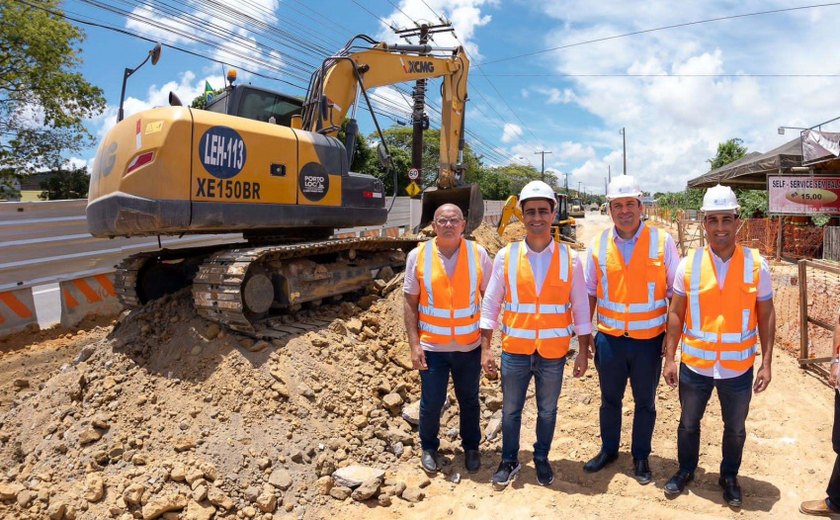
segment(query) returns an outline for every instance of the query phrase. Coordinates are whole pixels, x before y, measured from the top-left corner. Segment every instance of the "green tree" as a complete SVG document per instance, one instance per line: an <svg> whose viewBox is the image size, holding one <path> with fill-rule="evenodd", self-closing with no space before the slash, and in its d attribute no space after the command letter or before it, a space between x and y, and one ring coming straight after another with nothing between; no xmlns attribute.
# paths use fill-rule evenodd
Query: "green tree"
<svg viewBox="0 0 840 520"><path fill-rule="evenodd" d="M400 127L393 127L383 131L384 138L392 157L397 173L398 195L404 195L409 182L407 172L411 168L412 128ZM439 171L440 137L440 131L436 129L424 130L423 139L422 171L420 178L417 182L424 188L435 185ZM485 170L480 157L475 154L467 142L464 149L465 183L480 183L480 179ZM379 165L377 160L375 166L376 172L367 172L378 176L383 180L387 193L392 193L393 187L393 175L389 172L385 173ZM379 135L375 133L369 136L370 141L379 141Z"/></svg>
<svg viewBox="0 0 840 520"><path fill-rule="evenodd" d="M719 143L716 156L706 161L710 163L711 170L714 170L739 159L746 155L747 149L740 138L732 138L722 143Z"/></svg>
<svg viewBox="0 0 840 520"><path fill-rule="evenodd" d="M62 18L58 0L45 0L37 2L43 9L31 7L25 3L8 0L0 0L0 113L0 176L57 168L64 160L65 153L78 151L93 143L93 138L85 128L83 122L101 113L106 105L102 90L86 81L75 69L81 62L79 46L84 37L83 32Z"/></svg>
<svg viewBox="0 0 840 520"><path fill-rule="evenodd" d="M82 167L69 170L58 170L51 175L44 181L40 182L40 188L44 191L39 195L39 199L46 200L78 199L87 197L90 178L85 167Z"/></svg>
<svg viewBox="0 0 840 520"><path fill-rule="evenodd" d="M215 97L224 92L226 90L223 88L219 88L209 92L205 92L199 95L193 99L190 105L191 108L204 109L206 108L209 96Z"/></svg>

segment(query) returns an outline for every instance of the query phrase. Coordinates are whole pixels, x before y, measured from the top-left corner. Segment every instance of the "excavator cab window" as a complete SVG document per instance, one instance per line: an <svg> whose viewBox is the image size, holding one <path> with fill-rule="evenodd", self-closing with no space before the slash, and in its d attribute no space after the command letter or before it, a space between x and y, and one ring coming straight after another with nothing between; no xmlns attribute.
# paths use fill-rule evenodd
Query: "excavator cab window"
<svg viewBox="0 0 840 520"><path fill-rule="evenodd" d="M251 88L245 88L240 105L240 109L236 115L247 118L261 121L270 122L285 126L290 126L292 115L300 114L302 110L302 103L295 99L279 95L272 92Z"/></svg>

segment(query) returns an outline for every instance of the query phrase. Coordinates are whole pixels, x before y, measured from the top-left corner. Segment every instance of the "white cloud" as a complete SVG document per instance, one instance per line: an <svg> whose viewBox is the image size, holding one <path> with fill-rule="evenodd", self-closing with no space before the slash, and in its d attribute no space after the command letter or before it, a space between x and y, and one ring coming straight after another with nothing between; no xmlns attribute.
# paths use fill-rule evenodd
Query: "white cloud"
<svg viewBox="0 0 840 520"><path fill-rule="evenodd" d="M455 31L457 39L450 33L441 33L433 35L433 40L431 44L443 47L464 46L471 60L480 61L482 57L477 44L474 42L475 30L490 23L492 19L491 15L481 13L483 8L492 7L499 3L495 0L401 0L395 10L389 15L382 18L390 25L399 29L415 27L415 22L433 24L440 24L439 16L450 22ZM377 36L381 41L396 42L398 38L389 27L383 27Z"/></svg>
<svg viewBox="0 0 840 520"><path fill-rule="evenodd" d="M836 79L751 77L745 74L840 74L840 63L825 59L840 52L832 8L823 8L818 15L813 9L678 28L572 47L542 55L528 65L543 63L565 79L547 87L545 93L598 121L601 129L590 129L580 139L592 139L598 152L596 156L574 166L575 180L606 176L606 164L620 171L622 163L621 127L627 129L627 169L652 191L684 189L686 181L708 171L707 159L715 154L718 143L740 136L751 151L768 151L793 137L779 137L774 130L780 125L807 126L837 115ZM613 2L594 3L575 0L560 3L544 0L540 8L558 22L542 43L547 48L657 27L722 16L788 7L783 1L760 2L748 0L735 7L727 2L682 3L676 10L671 2L659 1L636 4Z"/></svg>
<svg viewBox="0 0 840 520"><path fill-rule="evenodd" d="M502 134L501 139L503 143L509 143L513 141L518 139L522 135L523 131L520 126L512 123L505 123Z"/></svg>

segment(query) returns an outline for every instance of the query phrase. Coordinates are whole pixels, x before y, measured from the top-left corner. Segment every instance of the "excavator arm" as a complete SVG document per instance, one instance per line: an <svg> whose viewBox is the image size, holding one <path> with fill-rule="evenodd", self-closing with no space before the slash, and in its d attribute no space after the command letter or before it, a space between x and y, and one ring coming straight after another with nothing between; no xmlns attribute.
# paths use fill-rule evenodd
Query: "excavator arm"
<svg viewBox="0 0 840 520"><path fill-rule="evenodd" d="M304 129L335 136L352 105L358 101L360 90L373 88L422 79L443 77L441 112L440 167L439 189L456 187L459 177L464 143L463 134L464 113L467 96L467 77L470 63L462 47L451 49L451 56L424 55L435 50L429 46L407 45L391 45L380 43L372 48L329 58L315 78L303 124Z"/></svg>
<svg viewBox="0 0 840 520"><path fill-rule="evenodd" d="M353 52L345 51L327 59L319 70L313 75L302 123L303 129L332 136L336 135L352 106L365 96L368 89L421 79L442 78L441 95L440 168L435 191L424 192L420 227L430 223L435 209L444 203L450 202L460 206L467 219L466 233L469 233L480 224L483 216L483 202L478 185L467 186L464 182L463 152L464 146L464 119L467 96L468 57L462 47L442 49L424 45L393 45L378 43L371 48Z"/></svg>

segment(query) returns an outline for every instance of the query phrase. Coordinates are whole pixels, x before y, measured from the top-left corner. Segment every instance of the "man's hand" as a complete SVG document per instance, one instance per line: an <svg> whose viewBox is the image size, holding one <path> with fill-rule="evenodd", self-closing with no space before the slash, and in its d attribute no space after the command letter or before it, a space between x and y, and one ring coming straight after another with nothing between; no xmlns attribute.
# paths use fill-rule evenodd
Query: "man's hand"
<svg viewBox="0 0 840 520"><path fill-rule="evenodd" d="M755 379L754 390L757 394L763 391L768 387L772 378L771 369L769 365L762 365L757 374Z"/></svg>
<svg viewBox="0 0 840 520"><path fill-rule="evenodd" d="M663 370L663 376L666 382L671 388L675 388L678 383L678 368L674 360L667 360L666 358Z"/></svg>
<svg viewBox="0 0 840 520"><path fill-rule="evenodd" d="M588 366L588 348L586 352L579 352L575 360L573 372L573 377L579 378L583 376L587 370Z"/></svg>
<svg viewBox="0 0 840 520"><path fill-rule="evenodd" d="M832 361L831 368L829 374L829 382L832 387L837 388L838 379L840 379L840 364L836 361Z"/></svg>
<svg viewBox="0 0 840 520"><path fill-rule="evenodd" d="M495 380L498 376L497 368L496 364L495 359L492 352L489 348L482 348L481 353L481 365L488 379Z"/></svg>
<svg viewBox="0 0 840 520"><path fill-rule="evenodd" d="M425 354L421 346L419 344L416 346L411 348L411 359L413 368L422 371L424 371L428 369L426 362Z"/></svg>

